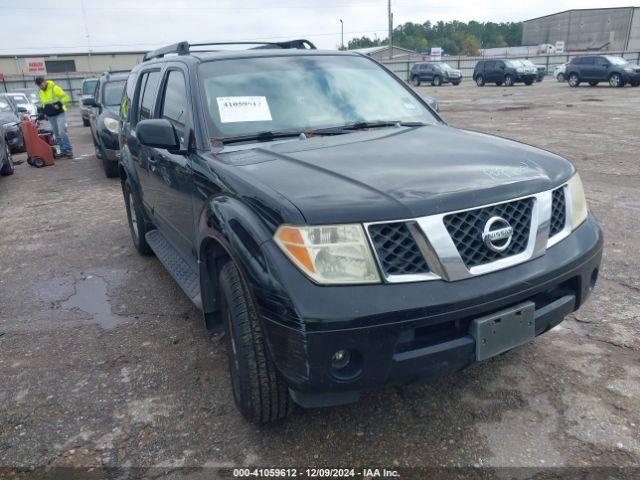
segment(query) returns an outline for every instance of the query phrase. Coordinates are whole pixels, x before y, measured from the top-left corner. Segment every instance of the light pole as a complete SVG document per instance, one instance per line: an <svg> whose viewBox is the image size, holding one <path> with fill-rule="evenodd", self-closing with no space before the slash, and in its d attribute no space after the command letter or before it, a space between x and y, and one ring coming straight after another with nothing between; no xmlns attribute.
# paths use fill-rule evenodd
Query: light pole
<svg viewBox="0 0 640 480"><path fill-rule="evenodd" d="M342 19L340 19L341 27L341 50L345 50L344 43L344 23Z"/></svg>

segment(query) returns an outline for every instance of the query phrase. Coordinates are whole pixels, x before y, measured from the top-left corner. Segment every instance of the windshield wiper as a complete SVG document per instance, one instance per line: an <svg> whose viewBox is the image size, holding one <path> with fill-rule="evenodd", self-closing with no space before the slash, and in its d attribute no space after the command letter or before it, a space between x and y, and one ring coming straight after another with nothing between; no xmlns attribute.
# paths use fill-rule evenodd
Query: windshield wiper
<svg viewBox="0 0 640 480"><path fill-rule="evenodd" d="M388 121L364 121L333 127L322 128L314 130L311 133L319 135L334 134L347 133L353 130L358 130L374 128L395 127L420 127L428 124L417 121L414 122L408 121L390 120Z"/></svg>
<svg viewBox="0 0 640 480"><path fill-rule="evenodd" d="M303 132L297 131L264 131L256 133L243 135L224 137L217 137L214 139L220 141L225 144L254 141L268 141L280 138L287 138L298 137Z"/></svg>

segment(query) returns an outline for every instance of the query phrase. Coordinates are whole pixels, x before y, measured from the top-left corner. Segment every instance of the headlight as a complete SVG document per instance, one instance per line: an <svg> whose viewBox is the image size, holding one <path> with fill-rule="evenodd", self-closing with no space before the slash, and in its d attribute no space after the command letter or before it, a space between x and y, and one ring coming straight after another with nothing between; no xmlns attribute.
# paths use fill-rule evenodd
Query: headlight
<svg viewBox="0 0 640 480"><path fill-rule="evenodd" d="M375 262L362 226L358 224L350 225L314 226L303 227L283 226L279 228L274 237L277 244L295 265L314 281L320 284L353 284L376 283L380 281Z"/></svg>
<svg viewBox="0 0 640 480"><path fill-rule="evenodd" d="M519 73L524 73L525 71L525 69L523 68L518 68L515 70Z"/></svg>
<svg viewBox="0 0 640 480"><path fill-rule="evenodd" d="M106 117L108 118L104 118L104 124L107 129L111 132L117 134L119 131L119 124L118 120L111 118Z"/></svg>
<svg viewBox="0 0 640 480"><path fill-rule="evenodd" d="M571 201L571 225L573 231L575 229L586 220L588 213L586 198L581 180L579 174L576 173L568 182L568 189Z"/></svg>
<svg viewBox="0 0 640 480"><path fill-rule="evenodd" d="M624 71L628 73L632 73L634 70L633 68L627 67L623 69L625 70Z"/></svg>

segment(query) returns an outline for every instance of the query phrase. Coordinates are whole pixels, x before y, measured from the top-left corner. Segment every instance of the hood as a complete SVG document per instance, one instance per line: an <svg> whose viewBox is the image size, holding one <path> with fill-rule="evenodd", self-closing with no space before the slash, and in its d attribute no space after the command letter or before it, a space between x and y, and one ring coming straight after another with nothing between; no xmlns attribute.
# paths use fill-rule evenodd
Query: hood
<svg viewBox="0 0 640 480"><path fill-rule="evenodd" d="M439 124L415 128L394 128L326 137L270 143L263 146L218 154L218 158L237 167L249 182L266 186L286 198L298 208L307 221L312 224L358 222L411 218L487 204L548 190L567 180L575 170L569 162L551 153L498 137L462 130Z"/></svg>

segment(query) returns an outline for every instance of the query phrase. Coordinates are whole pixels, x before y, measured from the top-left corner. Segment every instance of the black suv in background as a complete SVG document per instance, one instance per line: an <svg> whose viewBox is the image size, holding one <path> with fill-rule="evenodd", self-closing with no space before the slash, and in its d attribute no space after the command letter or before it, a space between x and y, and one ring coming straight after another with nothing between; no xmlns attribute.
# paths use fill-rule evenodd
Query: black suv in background
<svg viewBox="0 0 640 480"><path fill-rule="evenodd" d="M460 70L453 69L451 66L443 62L428 62L426 63L417 63L412 66L410 73L411 82L415 86L419 86L423 82L428 82L435 86L439 86L445 83L450 83L454 85L459 85L462 80L462 75Z"/></svg>
<svg viewBox="0 0 640 480"><path fill-rule="evenodd" d="M15 153L24 152L26 147L21 127L21 117L29 113L27 110L18 106L12 97L7 94L0 94L0 131L5 138L11 152Z"/></svg>
<svg viewBox="0 0 640 480"><path fill-rule="evenodd" d="M589 55L587 56L576 56L566 67L565 76L568 80L568 84L572 87L577 87L582 82L587 82L590 86L595 86L602 82L608 82L611 87L623 87L628 83L632 86L636 87L640 85L640 66L636 64L632 64L622 57L604 55L604 56Z"/></svg>
<svg viewBox="0 0 640 480"><path fill-rule="evenodd" d="M140 254L154 253L202 313L207 328L225 332L232 391L239 410L250 421L266 422L287 416L294 401L306 408L356 402L363 390L450 373L526 343L560 323L566 315L583 305L596 283L602 252L602 235L593 216L589 214L580 177L570 162L552 153L502 138L457 129L446 125L406 83L370 58L354 52L318 51L307 40L265 44L249 50L218 50L217 44L188 45L187 41L151 52L130 73L122 103L120 176L132 241Z"/></svg>
<svg viewBox="0 0 640 480"><path fill-rule="evenodd" d="M506 86L512 86L516 83L524 83L527 85L531 85L535 82L538 75L538 71L534 64L529 65L520 60L516 59L504 60L497 59L493 60L479 60L474 68L473 79L478 86L483 86L487 83L494 83L499 86L503 84Z"/></svg>
<svg viewBox="0 0 640 480"><path fill-rule="evenodd" d="M102 160L106 177L118 177L118 161L120 157L120 152L118 136L120 126L119 121L120 115L119 111L125 84L129 73L105 73L98 78L92 96L87 97L82 100L83 105L89 108L89 119L96 156Z"/></svg>

